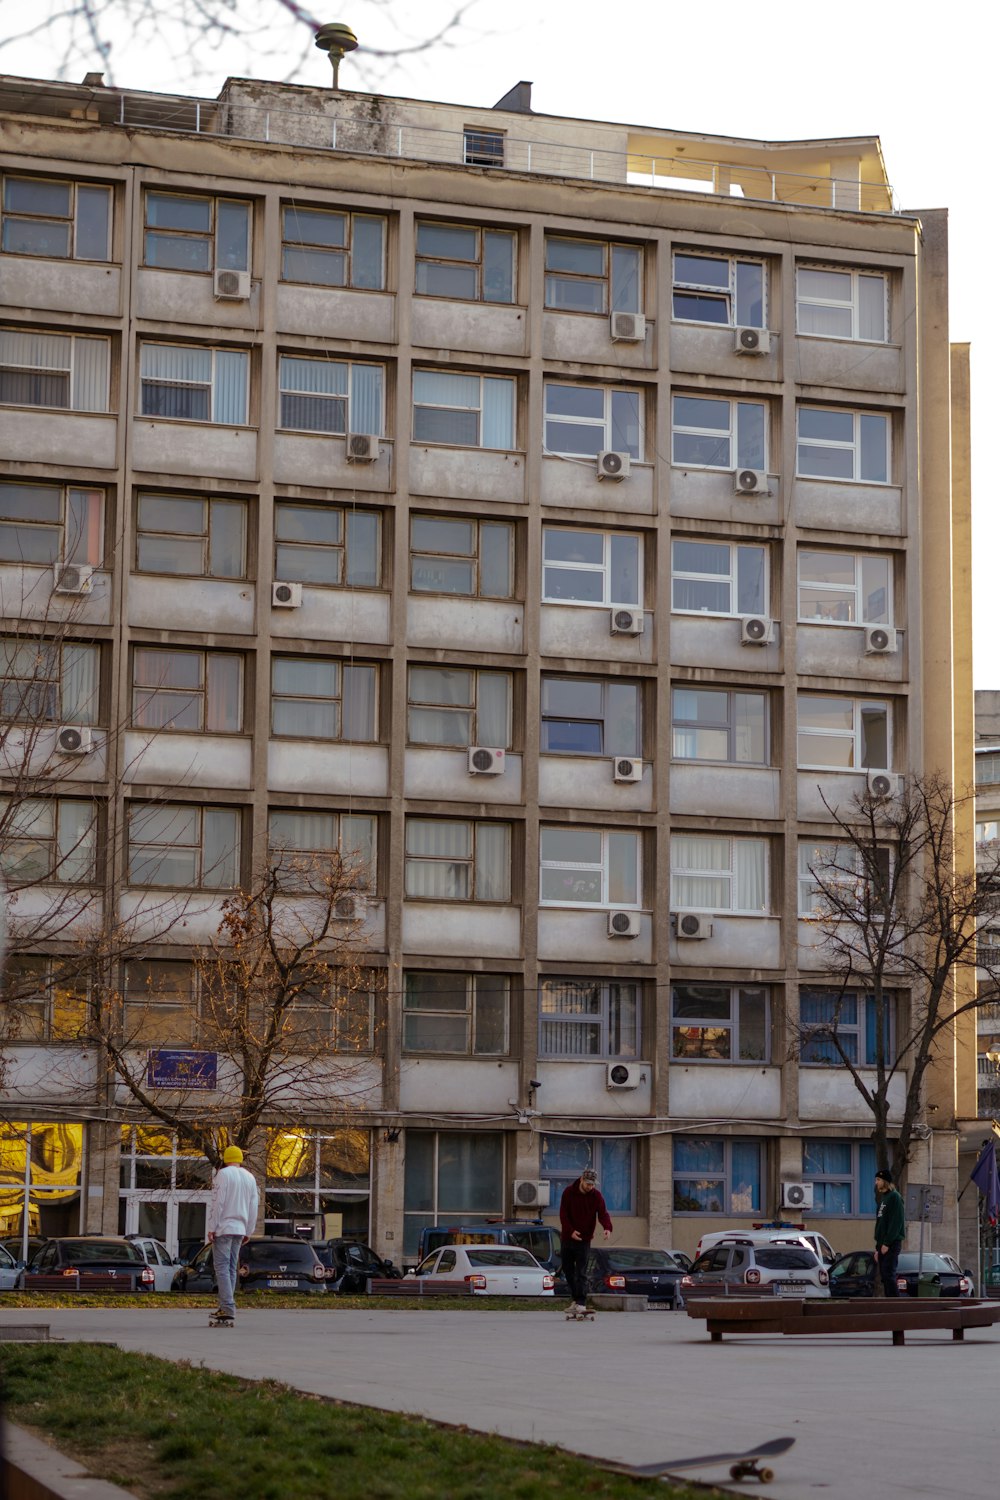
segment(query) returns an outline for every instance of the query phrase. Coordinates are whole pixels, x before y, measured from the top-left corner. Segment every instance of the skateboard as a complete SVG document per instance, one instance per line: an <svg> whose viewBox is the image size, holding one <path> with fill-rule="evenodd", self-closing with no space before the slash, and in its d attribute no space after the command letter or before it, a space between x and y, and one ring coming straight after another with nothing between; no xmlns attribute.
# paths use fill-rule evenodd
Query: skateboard
<svg viewBox="0 0 1000 1500"><path fill-rule="evenodd" d="M774 1470L764 1460L775 1458L789 1451L797 1439L790 1437L771 1440L749 1450L708 1455L637 1466L622 1464L606 1464L601 1466L639 1478L655 1478L673 1474L677 1471L728 1464L731 1479L755 1478L766 1485L774 1480Z"/></svg>
<svg viewBox="0 0 1000 1500"><path fill-rule="evenodd" d="M588 1309L582 1312L578 1311L575 1308L571 1308L566 1311L565 1318L568 1321L594 1321L595 1315L593 1311Z"/></svg>
<svg viewBox="0 0 1000 1500"><path fill-rule="evenodd" d="M222 1327L234 1328L234 1318L224 1315L212 1314L209 1319L209 1327L215 1328Z"/></svg>

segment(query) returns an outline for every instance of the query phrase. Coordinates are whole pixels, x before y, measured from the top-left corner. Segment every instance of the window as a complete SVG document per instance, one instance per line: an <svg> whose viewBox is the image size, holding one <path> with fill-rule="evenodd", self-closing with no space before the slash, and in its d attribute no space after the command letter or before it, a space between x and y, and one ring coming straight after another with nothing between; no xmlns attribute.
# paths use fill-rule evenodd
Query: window
<svg viewBox="0 0 1000 1500"><path fill-rule="evenodd" d="M271 731L274 736L339 741L374 742L376 735L377 666L349 664L327 658L275 656L272 660L272 696Z"/></svg>
<svg viewBox="0 0 1000 1500"><path fill-rule="evenodd" d="M0 867L8 885L17 888L49 883L84 884L94 879L97 830L97 804L88 800L53 798L0 799L0 821L3 831Z"/></svg>
<svg viewBox="0 0 1000 1500"><path fill-rule="evenodd" d="M94 725L100 717L99 690L100 646L65 640L61 645L23 637L19 639L0 639L0 722L7 723Z"/></svg>
<svg viewBox="0 0 1000 1500"><path fill-rule="evenodd" d="M798 699L798 766L827 769L887 768L892 764L889 734L889 706L886 702L800 693Z"/></svg>
<svg viewBox="0 0 1000 1500"><path fill-rule="evenodd" d="M843 1065L838 1043L849 1060L859 1066L876 1066L878 1045L879 1007L874 996L853 991L845 992L834 989L804 989L800 990L800 1028L802 1039L799 1058L801 1064ZM881 1008L882 1043L883 1057L891 1061L894 1044L896 1000L893 994L884 993Z"/></svg>
<svg viewBox="0 0 1000 1500"><path fill-rule="evenodd" d="M132 720L135 728L216 734L239 734L243 727L243 659L238 654L137 646L133 650Z"/></svg>
<svg viewBox="0 0 1000 1500"><path fill-rule="evenodd" d="M760 1143L732 1138L698 1137L675 1135L673 1139L673 1212L681 1214L748 1214L760 1212L763 1200L763 1149Z"/></svg>
<svg viewBox="0 0 1000 1500"><path fill-rule="evenodd" d="M79 1041L87 1022L89 987L86 979L71 972L72 962L61 958L15 955L8 960L5 976L4 1041Z"/></svg>
<svg viewBox="0 0 1000 1500"><path fill-rule="evenodd" d="M174 496L156 493L142 493L138 496L136 569L140 572L177 576L240 579L246 577L247 529L247 503L242 500L214 499L192 496Z"/></svg>
<svg viewBox="0 0 1000 1500"><path fill-rule="evenodd" d="M570 1058L638 1058L640 1054L641 1022L641 987L638 983L611 980L547 978L540 981L539 1006L540 1013L539 1056Z"/></svg>
<svg viewBox="0 0 1000 1500"><path fill-rule="evenodd" d="M885 274L856 270L799 267L796 274L797 298L797 329L800 334L883 343L887 341L888 283Z"/></svg>
<svg viewBox="0 0 1000 1500"><path fill-rule="evenodd" d="M331 889L329 880L339 880L341 868L346 874L345 887L374 892L376 883L377 820L374 815L292 810L270 810L268 820L268 853L277 868L281 890L304 892L314 889L320 894Z"/></svg>
<svg viewBox="0 0 1000 1500"><path fill-rule="evenodd" d="M1 248L4 252L50 258L107 261L110 257L111 189L104 186L40 178L7 175L3 179Z"/></svg>
<svg viewBox="0 0 1000 1500"><path fill-rule="evenodd" d="M671 874L671 910L686 910L759 914L767 911L768 893L767 845L765 839L747 837L701 836L674 833L670 840Z"/></svg>
<svg viewBox="0 0 1000 1500"><path fill-rule="evenodd" d="M197 971L191 963L173 960L129 960L125 968L124 1038L129 1044L150 1043L192 1046L199 1041L199 988Z"/></svg>
<svg viewBox="0 0 1000 1500"><path fill-rule="evenodd" d="M514 577L514 528L510 523L478 521L459 518L416 514L411 517L410 556L410 586L413 592L437 593L469 597L507 599L513 597Z"/></svg>
<svg viewBox="0 0 1000 1500"><path fill-rule="evenodd" d="M300 1215L316 1216L330 1211L343 1214L345 1232L368 1238L371 1139L369 1130L356 1127L331 1127L327 1123L321 1130L269 1129L266 1136L266 1181L265 1214L284 1234L292 1230Z"/></svg>
<svg viewBox="0 0 1000 1500"><path fill-rule="evenodd" d="M1000 751L992 751L977 752L975 758L975 780L977 785L991 785L1000 783Z"/></svg>
<svg viewBox="0 0 1000 1500"><path fill-rule="evenodd" d="M455 972L408 971L405 976L403 1028L403 1050L410 1053L447 1053L463 1055L506 1055L509 1049L510 980L505 976L489 974L467 975Z"/></svg>
<svg viewBox="0 0 1000 1500"><path fill-rule="evenodd" d="M671 1057L673 1061L696 1062L713 1061L767 1063L770 1059L770 1020L768 991L762 986L699 984L673 984L671 999Z"/></svg>
<svg viewBox="0 0 1000 1500"><path fill-rule="evenodd" d="M637 681L543 675L541 686L541 749L543 753L600 756L637 756L641 754L641 684Z"/></svg>
<svg viewBox="0 0 1000 1500"><path fill-rule="evenodd" d="M278 424L281 429L345 435L349 432L378 436L383 432L383 404L384 370L381 365L339 362L334 360L281 356L279 362L280 410Z"/></svg>
<svg viewBox="0 0 1000 1500"><path fill-rule="evenodd" d="M977 844L984 844L993 843L1000 839L1000 820L994 819L975 822L975 837Z"/></svg>
<svg viewBox="0 0 1000 1500"><path fill-rule="evenodd" d="M639 313L642 306L642 248L635 246L547 235L545 239L545 306L554 310L600 314L616 311Z"/></svg>
<svg viewBox="0 0 1000 1500"><path fill-rule="evenodd" d="M712 468L730 471L746 467L761 471L767 471L767 410L764 402L676 394L673 398L672 443L672 463L679 466Z"/></svg>
<svg viewBox="0 0 1000 1500"><path fill-rule="evenodd" d="M243 201L147 191L145 197L144 265L155 268L199 272L226 269L246 272L250 266L250 203Z"/></svg>
<svg viewBox="0 0 1000 1500"><path fill-rule="evenodd" d="M797 409L797 468L799 476L846 480L867 483L888 483L891 475L891 429L889 416L884 413L801 406Z"/></svg>
<svg viewBox="0 0 1000 1500"><path fill-rule="evenodd" d="M381 519L378 512L328 506L303 505L287 501L276 501L274 507L275 553L274 577L278 580L330 587L377 588L381 580Z"/></svg>
<svg viewBox="0 0 1000 1500"><path fill-rule="evenodd" d="M140 350L140 415L144 416L236 426L246 425L248 419L249 355L246 351L145 343Z"/></svg>
<svg viewBox="0 0 1000 1500"><path fill-rule="evenodd" d="M464 156L464 164L485 167L502 167L504 163L504 133L475 127L466 127L463 134Z"/></svg>
<svg viewBox="0 0 1000 1500"><path fill-rule="evenodd" d="M377 983L374 971L354 970L341 972L330 971L324 981L298 988L290 1006L286 1021L285 1040L288 1047L301 1046L327 1052L353 1053L370 1052L374 1049L374 1014Z"/></svg>
<svg viewBox="0 0 1000 1500"><path fill-rule="evenodd" d="M179 889L233 889L238 885L240 870L240 810L236 808L201 806L185 803L130 803L128 810L128 883L134 886L161 886Z"/></svg>
<svg viewBox="0 0 1000 1500"><path fill-rule="evenodd" d="M408 675L408 739L410 744L455 747L479 745L507 749L511 744L512 677L510 673L411 664Z"/></svg>
<svg viewBox="0 0 1000 1500"><path fill-rule="evenodd" d="M467 1224L502 1218L505 1205L504 1142L503 1132L440 1132L411 1129L407 1129L404 1177L404 1254L416 1254L422 1229L439 1224Z"/></svg>
<svg viewBox="0 0 1000 1500"><path fill-rule="evenodd" d="M545 382L545 408L544 447L547 454L592 457L606 450L626 453L636 460L641 460L643 451L643 398L640 390L606 387L565 385Z"/></svg>
<svg viewBox="0 0 1000 1500"><path fill-rule="evenodd" d="M641 900L641 834L633 829L605 830L568 825L541 827L540 834L541 878L540 901L543 906L587 906L639 908Z"/></svg>
<svg viewBox="0 0 1000 1500"><path fill-rule="evenodd" d="M579 1177L584 1168L591 1167L597 1172L600 1190L611 1216L631 1216L638 1212L636 1187L637 1143L631 1139L595 1138L542 1134L541 1139L541 1178L550 1182L550 1202L556 1207L566 1187Z"/></svg>
<svg viewBox="0 0 1000 1500"><path fill-rule="evenodd" d="M888 888L890 877L890 857L888 848L874 849L872 857L877 868L876 888L872 888L872 869L861 849L846 841L823 841L801 840L799 844L799 912L801 916L826 915L839 911L864 910L870 905L873 911L881 910L881 896Z"/></svg>
<svg viewBox="0 0 1000 1500"><path fill-rule="evenodd" d="M515 301L515 265L517 238L513 231L422 221L418 221L416 228L416 266L415 291L419 295L465 300L510 304Z"/></svg>
<svg viewBox="0 0 1000 1500"><path fill-rule="evenodd" d="M766 546L721 543L679 538L672 543L672 606L675 612L711 614L726 616L767 615L769 606L768 555Z"/></svg>
<svg viewBox="0 0 1000 1500"><path fill-rule="evenodd" d="M104 551L104 489L35 484L0 480L0 562L45 565L60 563L100 565Z"/></svg>
<svg viewBox="0 0 1000 1500"><path fill-rule="evenodd" d="M419 369L413 372L413 442L512 450L515 444L515 380L507 377L497 377Z"/></svg>
<svg viewBox="0 0 1000 1500"><path fill-rule="evenodd" d="M673 284L673 316L676 320L758 328L766 328L765 273L763 261L737 256L722 256L687 251L674 253Z"/></svg>
<svg viewBox="0 0 1000 1500"><path fill-rule="evenodd" d="M672 690L672 754L675 759L758 765L768 765L768 697L767 693L705 688L691 684Z"/></svg>
<svg viewBox="0 0 1000 1500"><path fill-rule="evenodd" d="M282 280L321 286L381 290L385 285L385 258L386 222L383 217L285 205L282 210Z"/></svg>
<svg viewBox="0 0 1000 1500"><path fill-rule="evenodd" d="M405 838L405 895L410 898L488 902L508 902L511 897L511 826L506 823L407 817Z"/></svg>
<svg viewBox="0 0 1000 1500"><path fill-rule="evenodd" d="M606 533L595 531L574 530L545 526L543 530L543 602L612 607L641 605L643 596L642 539L637 533Z"/></svg>
<svg viewBox="0 0 1000 1500"><path fill-rule="evenodd" d="M874 1182L877 1160L874 1145L863 1141L842 1141L807 1138L803 1140L803 1177L814 1185L814 1214L820 1216L874 1217L877 1208Z"/></svg>
<svg viewBox="0 0 1000 1500"><path fill-rule="evenodd" d="M0 329L0 404L37 407L88 412L108 412L109 405L110 339L51 333L34 330Z"/></svg>
<svg viewBox="0 0 1000 1500"><path fill-rule="evenodd" d="M893 615L893 560L888 554L862 554L801 548L799 552L799 620L826 624L867 625L891 624Z"/></svg>

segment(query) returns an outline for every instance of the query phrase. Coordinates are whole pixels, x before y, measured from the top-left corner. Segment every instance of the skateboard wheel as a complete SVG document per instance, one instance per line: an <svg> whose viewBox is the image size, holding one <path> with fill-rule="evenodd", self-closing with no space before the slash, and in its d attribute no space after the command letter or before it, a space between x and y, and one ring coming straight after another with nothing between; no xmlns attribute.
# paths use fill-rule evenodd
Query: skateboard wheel
<svg viewBox="0 0 1000 1500"><path fill-rule="evenodd" d="M729 1471L731 1479L738 1480L742 1478L744 1473L743 1466L737 1463L731 1466Z"/></svg>
<svg viewBox="0 0 1000 1500"><path fill-rule="evenodd" d="M774 1472L770 1468L764 1467L758 1471L758 1477L761 1483L768 1484L772 1482L774 1478Z"/></svg>

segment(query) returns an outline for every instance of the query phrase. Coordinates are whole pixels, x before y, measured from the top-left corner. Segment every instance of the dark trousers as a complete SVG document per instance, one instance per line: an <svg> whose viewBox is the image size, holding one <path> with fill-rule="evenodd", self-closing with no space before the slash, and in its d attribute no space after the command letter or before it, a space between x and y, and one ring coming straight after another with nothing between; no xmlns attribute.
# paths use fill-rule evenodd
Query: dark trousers
<svg viewBox="0 0 1000 1500"><path fill-rule="evenodd" d="M901 1240L896 1240L883 1249L878 1257L878 1265L883 1287L883 1295L887 1297L895 1297L899 1295L896 1281L897 1265L901 1244Z"/></svg>
<svg viewBox="0 0 1000 1500"><path fill-rule="evenodd" d="M574 1302L585 1303L587 1294L588 1284L586 1269L590 1248L590 1241L564 1239L561 1244L562 1270L569 1287L570 1295Z"/></svg>

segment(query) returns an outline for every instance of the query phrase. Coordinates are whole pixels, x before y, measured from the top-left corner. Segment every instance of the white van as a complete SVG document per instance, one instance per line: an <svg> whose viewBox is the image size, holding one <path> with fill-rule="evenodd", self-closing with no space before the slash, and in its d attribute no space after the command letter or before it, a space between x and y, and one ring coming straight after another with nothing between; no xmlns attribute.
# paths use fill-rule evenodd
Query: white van
<svg viewBox="0 0 1000 1500"><path fill-rule="evenodd" d="M773 1244L801 1244L813 1250L826 1268L837 1258L837 1254L826 1238L816 1231L797 1225L783 1227L745 1229L737 1228L708 1233L702 1236L697 1245L696 1256L721 1243L735 1240L756 1245Z"/></svg>

